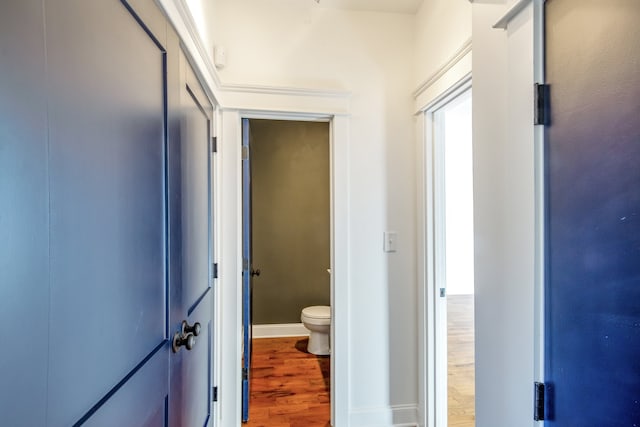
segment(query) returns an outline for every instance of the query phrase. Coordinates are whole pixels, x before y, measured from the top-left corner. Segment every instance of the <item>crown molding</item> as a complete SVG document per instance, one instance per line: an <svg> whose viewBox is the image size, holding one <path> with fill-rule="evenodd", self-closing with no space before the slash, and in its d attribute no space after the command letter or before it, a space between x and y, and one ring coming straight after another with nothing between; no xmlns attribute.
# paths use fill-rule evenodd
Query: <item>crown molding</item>
<svg viewBox="0 0 640 427"><path fill-rule="evenodd" d="M237 101L243 94L264 95L281 99L287 97L305 97L309 98L342 100L339 110L343 111L345 103L351 97L351 93L347 91L277 86L242 84L227 84L222 81L198 31L194 18L185 0L172 0L179 15L197 52L188 52L189 49L185 49L186 53L192 55L198 54L202 61L191 61L196 64L204 64L204 70L200 70L201 77L208 87L207 91L221 108L231 107L236 108Z"/></svg>
<svg viewBox="0 0 640 427"><path fill-rule="evenodd" d="M305 96L312 97L319 96L331 98L348 98L351 96L351 92L345 91L325 90L319 89L301 88L279 86L261 85L224 84L221 84L220 89L224 91L232 92L261 94L274 95Z"/></svg>
<svg viewBox="0 0 640 427"><path fill-rule="evenodd" d="M193 16L186 3L186 0L174 0L175 5L195 46L206 67L206 70L210 75L217 88L222 86L219 76L215 67L211 60L203 41L199 33Z"/></svg>
<svg viewBox="0 0 640 427"><path fill-rule="evenodd" d="M414 100L416 99L450 70L468 54L472 51L472 40L470 37L445 63L430 76L419 85L413 93Z"/></svg>

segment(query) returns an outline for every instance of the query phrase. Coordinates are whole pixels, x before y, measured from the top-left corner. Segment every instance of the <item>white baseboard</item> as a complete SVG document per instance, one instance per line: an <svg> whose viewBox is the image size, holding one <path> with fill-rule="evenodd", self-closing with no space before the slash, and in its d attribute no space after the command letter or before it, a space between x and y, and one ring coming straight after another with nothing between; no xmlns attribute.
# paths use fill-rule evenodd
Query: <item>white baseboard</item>
<svg viewBox="0 0 640 427"><path fill-rule="evenodd" d="M304 327L302 323L293 323L289 324L277 324L255 325L252 326L252 338L271 338L284 337L305 336L309 336L309 331Z"/></svg>
<svg viewBox="0 0 640 427"><path fill-rule="evenodd" d="M350 417L350 426L355 427L414 427L418 426L418 409L416 405L396 405L388 407L372 408L364 410L359 410L351 412Z"/></svg>

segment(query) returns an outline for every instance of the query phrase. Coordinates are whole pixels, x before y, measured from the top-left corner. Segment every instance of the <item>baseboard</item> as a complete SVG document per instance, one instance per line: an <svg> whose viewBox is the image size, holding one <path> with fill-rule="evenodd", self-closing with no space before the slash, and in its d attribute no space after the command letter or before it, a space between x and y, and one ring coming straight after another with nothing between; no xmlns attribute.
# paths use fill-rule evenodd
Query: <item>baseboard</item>
<svg viewBox="0 0 640 427"><path fill-rule="evenodd" d="M418 426L418 409L416 405L395 405L388 407L372 408L364 410L359 410L351 412L349 425L352 427L414 427Z"/></svg>
<svg viewBox="0 0 640 427"><path fill-rule="evenodd" d="M309 336L309 331L304 327L302 323L292 323L288 324L276 324L254 325L252 327L252 338L271 338L284 337L305 336Z"/></svg>

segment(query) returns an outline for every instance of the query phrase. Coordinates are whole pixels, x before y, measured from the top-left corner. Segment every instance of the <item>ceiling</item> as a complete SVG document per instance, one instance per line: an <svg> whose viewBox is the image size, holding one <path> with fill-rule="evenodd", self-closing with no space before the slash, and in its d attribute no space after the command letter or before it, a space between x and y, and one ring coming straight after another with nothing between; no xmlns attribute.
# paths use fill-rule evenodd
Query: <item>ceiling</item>
<svg viewBox="0 0 640 427"><path fill-rule="evenodd" d="M370 11L398 13L405 13L412 14L416 13L423 2L423 0L318 0L321 7L349 10Z"/></svg>

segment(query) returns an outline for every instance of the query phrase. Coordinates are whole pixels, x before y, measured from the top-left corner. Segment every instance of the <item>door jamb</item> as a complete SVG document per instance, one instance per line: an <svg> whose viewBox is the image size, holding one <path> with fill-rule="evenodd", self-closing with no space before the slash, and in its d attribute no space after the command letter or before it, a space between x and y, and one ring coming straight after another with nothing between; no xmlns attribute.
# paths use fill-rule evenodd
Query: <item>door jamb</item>
<svg viewBox="0 0 640 427"><path fill-rule="evenodd" d="M350 388L348 370L349 363L348 346L349 339L348 308L349 304L348 279L349 264L348 255L348 200L349 196L348 183L348 115L316 113L283 112L267 110L239 110L237 126L241 127L241 119L259 119L301 121L315 121L328 122L330 127L330 219L331 241L330 245L331 291L331 344L332 352L330 380L331 388L331 425L346 425L348 419L349 397ZM233 365L239 367L242 341L238 334L237 349L237 359ZM240 151L241 143L241 131L235 137L235 150ZM241 289L241 274L236 275L236 290ZM241 248L241 231L236 238L237 246ZM240 316L236 316L239 322L236 329L241 331L242 323ZM235 375L241 379L241 370ZM241 305L235 308L240 314ZM241 298L236 298L237 303L241 304ZM241 397L237 392L237 400ZM240 260L242 254L238 254Z"/></svg>
<svg viewBox="0 0 640 427"><path fill-rule="evenodd" d="M442 411L438 407L437 364L441 357L436 357L441 346L439 342L440 338L436 326L442 319L442 311L437 309L438 289L438 278L435 271L439 266L439 258L435 254L435 249L439 246L437 240L441 233L436 233L436 226L437 206L441 205L436 190L437 183L435 166L438 161L436 154L436 142L434 136L435 125L434 113L439 109L472 88L471 72L448 88L422 109L420 113L424 120L424 136L422 140L422 152L421 163L423 174L419 199L423 200L422 213L420 220L423 232L420 238L421 251L424 255L423 259L424 265L421 269L424 275L420 283L422 299L421 304L421 317L426 337L425 343L421 346L420 371L426 374L419 377L419 388L424 391L424 425L428 427L435 427L446 420L446 411L444 421L438 415Z"/></svg>

